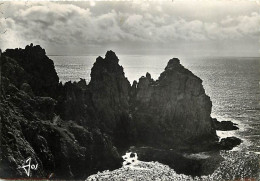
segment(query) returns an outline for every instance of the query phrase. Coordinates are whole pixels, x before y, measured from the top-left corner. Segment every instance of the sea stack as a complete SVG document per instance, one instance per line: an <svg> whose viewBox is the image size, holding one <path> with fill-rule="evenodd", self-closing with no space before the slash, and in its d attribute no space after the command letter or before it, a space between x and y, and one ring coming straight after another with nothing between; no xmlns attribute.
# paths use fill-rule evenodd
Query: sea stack
<svg viewBox="0 0 260 181"><path fill-rule="evenodd" d="M164 71L156 81L152 80L149 73L144 77L140 78L131 99L133 100L132 107L132 111L134 122L136 125L139 140L149 145L170 148L183 145L191 145L188 143L200 144L206 141L213 141L217 139L215 130L210 117L212 104L210 98L205 93L205 91L202 85L202 80L196 76L190 71L182 66L178 58L172 58L168 63Z"/></svg>

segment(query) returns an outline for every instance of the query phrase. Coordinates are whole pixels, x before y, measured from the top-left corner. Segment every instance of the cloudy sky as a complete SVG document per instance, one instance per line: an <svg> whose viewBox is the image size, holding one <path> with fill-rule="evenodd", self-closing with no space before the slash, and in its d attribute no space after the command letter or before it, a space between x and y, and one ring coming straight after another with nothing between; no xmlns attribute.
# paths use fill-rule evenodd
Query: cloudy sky
<svg viewBox="0 0 260 181"><path fill-rule="evenodd" d="M171 54L194 55L241 56L260 56L260 5L259 1L249 0L185 0L145 1L137 0L135 1L111 1L107 2L101 1L69 2L4 2L0 6L1 10L0 19L0 48L4 50L8 48L24 47L25 45L30 43L39 44L44 47L49 55L77 55L98 54L103 55L105 51L111 49L120 54Z"/></svg>

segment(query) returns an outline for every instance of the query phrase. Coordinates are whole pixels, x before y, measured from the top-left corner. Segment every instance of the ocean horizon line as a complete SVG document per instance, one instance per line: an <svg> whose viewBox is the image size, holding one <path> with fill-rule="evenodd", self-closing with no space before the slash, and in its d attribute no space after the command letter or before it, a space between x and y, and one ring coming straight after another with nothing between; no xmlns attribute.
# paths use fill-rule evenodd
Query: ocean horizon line
<svg viewBox="0 0 260 181"><path fill-rule="evenodd" d="M210 57L219 58L260 58L260 56L237 56L225 55L221 56L211 55L213 56L209 55L194 55L188 56L186 55L174 56L174 54L160 54L156 56L172 56L177 58L182 57L192 57L197 58L195 57L202 58L206 58ZM79 57L94 56L98 56L96 57L100 56L103 57L99 54L92 54L76 55L52 55L47 54L47 56L55 57L55 56L59 57L57 56L70 57ZM117 54L117 56L154 56L154 54Z"/></svg>

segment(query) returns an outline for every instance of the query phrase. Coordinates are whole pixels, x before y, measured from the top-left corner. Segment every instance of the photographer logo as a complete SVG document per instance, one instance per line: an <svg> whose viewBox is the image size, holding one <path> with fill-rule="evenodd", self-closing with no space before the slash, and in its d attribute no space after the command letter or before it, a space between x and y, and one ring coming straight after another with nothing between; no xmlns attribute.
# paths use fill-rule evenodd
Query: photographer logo
<svg viewBox="0 0 260 181"><path fill-rule="evenodd" d="M23 165L17 168L21 168L24 169L25 172L28 177L30 176L31 172L31 170L37 170L38 166L38 162L37 164L31 164L32 159L31 158L32 157L27 158Z"/></svg>

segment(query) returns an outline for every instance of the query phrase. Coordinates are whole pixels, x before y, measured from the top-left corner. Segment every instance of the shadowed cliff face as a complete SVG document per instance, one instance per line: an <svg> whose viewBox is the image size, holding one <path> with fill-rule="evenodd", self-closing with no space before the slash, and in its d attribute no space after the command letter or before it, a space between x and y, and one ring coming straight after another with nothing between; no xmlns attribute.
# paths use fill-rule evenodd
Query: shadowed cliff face
<svg viewBox="0 0 260 181"><path fill-rule="evenodd" d="M25 49L7 49L3 54L3 56L6 56L15 59L18 64L24 69L27 74L26 80L30 85L33 91L36 95L43 96L49 96L54 97L54 96L56 92L58 83L59 83L59 79L55 70L53 61L46 56L46 51L39 46L40 45L34 46L31 44L30 46L26 46ZM20 88L18 84L20 82L18 81L17 80L16 85ZM16 75L12 78L17 78L19 79Z"/></svg>
<svg viewBox="0 0 260 181"><path fill-rule="evenodd" d="M186 144L191 141L195 141L200 138L204 141L208 141L205 139L214 140L216 137L216 133L213 127L210 116L212 104L209 97L205 93L204 89L202 85L202 80L181 65L179 59L175 58L169 61L163 73L162 73L157 81L152 80L149 73L144 77L140 78L139 82L133 90L134 92L132 98L133 99L132 108L133 119L137 125L137 133L140 133L139 138L148 144L165 146L168 147L179 144Z"/></svg>
<svg viewBox="0 0 260 181"><path fill-rule="evenodd" d="M131 137L131 120L129 116L129 102L130 84L123 72L123 67L118 64L119 60L113 51L107 51L105 58L99 57L96 60L91 71L91 80L88 86L83 79L76 83L67 82L64 86L60 88L60 95L58 99L58 107L57 105L58 114L65 120L73 120L82 126L91 127L98 127L102 132L108 134L112 139L116 146L123 147L129 145Z"/></svg>
<svg viewBox="0 0 260 181"><path fill-rule="evenodd" d="M0 108L1 118L1 158L0 177L26 177L25 173L22 169L18 169L24 162L26 158L30 157L39 164L38 170L33 172L33 177L47 178L49 174L54 173L54 177L59 178L73 179L85 178L89 175L103 170L119 168L122 161L117 150L124 151L131 145L150 146L160 148L174 148L175 150L196 151L210 148L215 149L226 148L231 149L234 142L239 145L240 141L233 138L219 144L215 142L216 138L215 128L210 118L211 106L210 98L206 95L202 85L202 81L181 65L178 59L171 59L157 81L152 80L149 73L131 86L124 74L123 67L118 64L119 60L114 52L108 51L104 58L98 57L91 71L91 80L88 86L83 78L78 82L68 82L63 85L58 83L58 77L52 61L45 55L45 50L38 46L31 45L23 49L7 50L1 57L1 104Z"/></svg>
<svg viewBox="0 0 260 181"><path fill-rule="evenodd" d="M72 84L68 83L64 86L58 85L56 79L57 75L52 62L46 63L44 50L36 47L26 47L26 50L9 50L14 58L7 57L5 53L0 57L1 63L1 100L0 104L1 126L1 141L0 178L27 178L25 171L19 167L25 164L25 160L30 157L33 163L38 165L37 170L31 170L31 177L46 178L53 173L53 178L74 179L86 178L89 175L105 169L115 169L121 167L121 159L112 141L111 137L100 131L98 127L92 124L92 127L80 126L77 122L78 117L82 118L84 114L77 112L79 116L74 118L75 112L69 119L63 120L58 114L65 115L66 108L62 113L61 101L66 102L66 98L71 99L70 103L75 102L68 109L72 106L81 106L81 111L83 111L84 104L79 101L85 94L83 82ZM25 70L29 67L35 66L45 68L38 71L39 76L38 78L33 69ZM29 52L27 59L24 56L24 51ZM18 62L23 59L28 62L24 64ZM57 100L50 97L57 94ZM33 78L39 79L39 85ZM34 58L38 59L37 66L35 65L36 61ZM79 95L78 91L82 97L74 98ZM80 120L84 123L88 120ZM89 100L87 95L85 101ZM91 114L88 116L93 119ZM49 97L40 97L43 95ZM75 107L75 110L79 107ZM91 125L91 122L87 124Z"/></svg>
<svg viewBox="0 0 260 181"><path fill-rule="evenodd" d="M91 70L91 80L89 84L90 89L92 97L93 105L95 108L96 112L100 119L100 123L104 130L104 131L112 133L114 131L117 124L122 121L126 121L128 116L129 106L129 96L130 84L125 76L123 71L123 67L118 64L119 60L115 53L112 51L108 51L106 54L104 60L102 57L98 57Z"/></svg>

